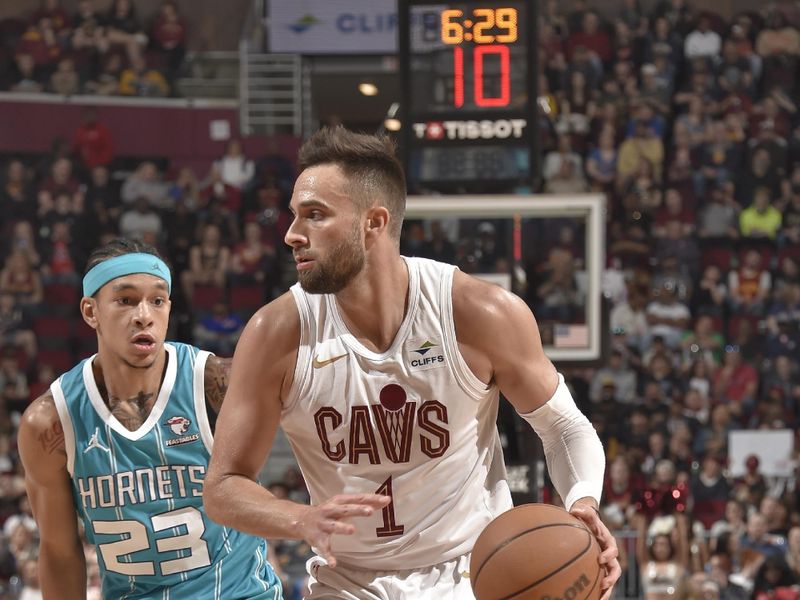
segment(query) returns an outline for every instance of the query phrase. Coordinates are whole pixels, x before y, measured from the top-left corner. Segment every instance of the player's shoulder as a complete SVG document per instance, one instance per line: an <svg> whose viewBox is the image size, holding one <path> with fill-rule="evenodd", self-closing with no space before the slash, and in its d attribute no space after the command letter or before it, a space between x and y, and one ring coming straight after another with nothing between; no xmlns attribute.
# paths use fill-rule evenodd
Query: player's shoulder
<svg viewBox="0 0 800 600"><path fill-rule="evenodd" d="M20 424L20 432L26 430L32 433L41 433L51 430L56 424L60 424L60 419L52 392L48 390L30 403L24 412Z"/></svg>
<svg viewBox="0 0 800 600"><path fill-rule="evenodd" d="M47 391L33 401L24 412L20 424L18 435L18 447L22 461L28 471L35 471L39 474L61 469L66 466L66 449L63 429L54 398L51 392Z"/></svg>
<svg viewBox="0 0 800 600"><path fill-rule="evenodd" d="M459 321L479 321L485 324L498 320L503 321L521 311L529 312L527 305L520 297L496 284L488 282L456 270L453 277L452 300L454 317Z"/></svg>
<svg viewBox="0 0 800 600"><path fill-rule="evenodd" d="M266 354L273 359L280 356L295 353L300 341L301 324L298 309L291 292L287 292L259 309L249 320L237 345L236 357L240 355L242 351L250 355L250 360L258 360Z"/></svg>

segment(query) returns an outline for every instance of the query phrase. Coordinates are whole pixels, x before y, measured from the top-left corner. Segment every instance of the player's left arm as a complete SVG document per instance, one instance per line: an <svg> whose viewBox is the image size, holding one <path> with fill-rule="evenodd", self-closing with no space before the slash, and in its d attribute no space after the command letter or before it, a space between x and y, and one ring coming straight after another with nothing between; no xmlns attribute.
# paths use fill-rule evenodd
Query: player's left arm
<svg viewBox="0 0 800 600"><path fill-rule="evenodd" d="M598 511L605 465L604 449L592 425L577 407L563 379L544 352L535 318L526 304L517 296L501 288L455 272L453 288L453 310L459 346L474 373L485 381L494 381L519 414L532 426L543 442L549 473L568 510L586 522L597 538L602 550L600 561L606 568L606 575L601 586L604 592L603 600L610 597L612 587L621 574L616 541L599 517Z"/></svg>
<svg viewBox="0 0 800 600"><path fill-rule="evenodd" d="M204 384L206 401L216 414L219 414L229 384L232 359L210 355L206 362L204 374Z"/></svg>

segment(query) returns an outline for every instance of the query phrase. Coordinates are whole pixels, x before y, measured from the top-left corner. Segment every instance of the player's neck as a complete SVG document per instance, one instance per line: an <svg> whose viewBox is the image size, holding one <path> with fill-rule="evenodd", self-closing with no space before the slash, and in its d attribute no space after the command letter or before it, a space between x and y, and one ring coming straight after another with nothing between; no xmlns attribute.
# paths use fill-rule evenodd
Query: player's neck
<svg viewBox="0 0 800 600"><path fill-rule="evenodd" d="M391 254L368 256L364 269L345 289L336 294L336 302L341 316L350 332L363 344L379 354L389 348L394 340L406 314L408 302L409 274L405 261L395 251Z"/></svg>
<svg viewBox="0 0 800 600"><path fill-rule="evenodd" d="M132 430L137 429L149 414L156 399L166 370L167 353L163 347L153 364L145 368L135 368L118 359L99 352L92 365L94 377L103 400L122 424Z"/></svg>

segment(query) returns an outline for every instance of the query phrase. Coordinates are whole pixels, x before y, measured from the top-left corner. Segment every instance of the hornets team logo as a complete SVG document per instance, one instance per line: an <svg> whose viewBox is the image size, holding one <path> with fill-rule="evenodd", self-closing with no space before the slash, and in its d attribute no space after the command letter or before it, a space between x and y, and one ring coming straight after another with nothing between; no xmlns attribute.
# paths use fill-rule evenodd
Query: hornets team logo
<svg viewBox="0 0 800 600"><path fill-rule="evenodd" d="M168 427L173 434L180 437L167 440L165 444L167 447L196 441L200 437L197 433L186 435L192 423L189 419L183 416L178 415L169 418L164 424L164 426Z"/></svg>

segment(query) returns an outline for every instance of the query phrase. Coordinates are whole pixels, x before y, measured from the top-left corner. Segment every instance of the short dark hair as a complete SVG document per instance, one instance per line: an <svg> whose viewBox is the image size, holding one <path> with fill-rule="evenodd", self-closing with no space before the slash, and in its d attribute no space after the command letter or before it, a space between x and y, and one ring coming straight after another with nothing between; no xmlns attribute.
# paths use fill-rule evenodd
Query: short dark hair
<svg viewBox="0 0 800 600"><path fill-rule="evenodd" d="M151 254L162 260L169 267L166 260L162 257L156 248L151 245L138 240L126 238L117 238L104 245L95 249L90 255L84 272L84 276L95 266L100 263L115 257L128 254L141 253Z"/></svg>
<svg viewBox="0 0 800 600"><path fill-rule="evenodd" d="M390 235L399 241L402 222L405 214L406 184L403 169L397 157L395 143L387 136L361 134L350 131L341 126L322 128L303 144L299 152L299 166L301 171L317 165L331 163L340 167L350 183L350 194L364 209L370 206L378 195L391 215Z"/></svg>

